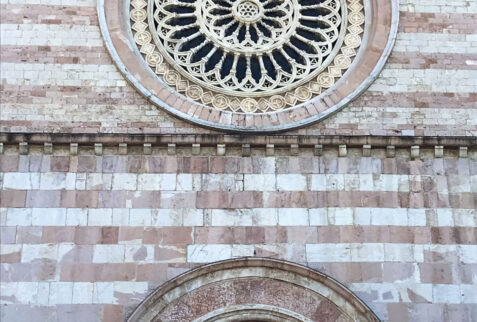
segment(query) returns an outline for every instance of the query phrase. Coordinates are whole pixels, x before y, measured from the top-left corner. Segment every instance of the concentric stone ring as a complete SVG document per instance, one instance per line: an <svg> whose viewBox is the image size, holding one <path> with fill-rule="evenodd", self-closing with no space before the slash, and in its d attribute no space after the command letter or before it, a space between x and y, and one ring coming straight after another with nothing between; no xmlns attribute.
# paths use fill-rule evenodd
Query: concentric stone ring
<svg viewBox="0 0 477 322"><path fill-rule="evenodd" d="M153 103L183 119L217 129L242 132L264 132L279 131L302 126L320 120L341 108L362 92L377 76L392 48L397 28L398 0L133 0L127 1L99 0L98 7L102 31L113 58L127 79ZM130 22L124 21L124 12L129 12Z"/></svg>

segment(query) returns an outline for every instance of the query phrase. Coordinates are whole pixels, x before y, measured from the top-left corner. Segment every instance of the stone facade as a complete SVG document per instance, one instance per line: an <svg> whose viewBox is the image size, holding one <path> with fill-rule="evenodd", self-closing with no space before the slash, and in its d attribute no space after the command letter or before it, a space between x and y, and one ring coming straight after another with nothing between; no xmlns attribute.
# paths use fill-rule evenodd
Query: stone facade
<svg viewBox="0 0 477 322"><path fill-rule="evenodd" d="M363 302L343 286L326 276L304 266L271 259L248 257L208 264L192 270L162 285L142 303L138 307L127 321L133 322L146 321L251 321L262 320L279 322L284 321L307 321L363 321L378 322L378 318Z"/></svg>
<svg viewBox="0 0 477 322"><path fill-rule="evenodd" d="M124 79L113 64L103 43L98 23L95 0L68 1L64 0L38 1L29 0L13 1L2 0L2 130L14 132L50 132L185 133L212 133L208 130L196 127L172 117L148 103ZM335 115L315 125L291 132L295 134L322 135L421 135L475 136L477 118L475 108L477 87L475 18L477 11L474 1L443 1L401 0L399 30L395 46L388 63L378 79L362 96Z"/></svg>
<svg viewBox="0 0 477 322"><path fill-rule="evenodd" d="M477 254L476 224L477 168L476 154L474 150L465 158L458 158L457 150L447 150L442 158L434 158L434 149L423 149L420 159L411 160L409 149L398 149L395 158L388 158L384 149L373 149L369 157L362 157L362 149L348 149L346 157L338 157L338 148L325 148L321 157L313 156L312 149L300 149L300 156L290 156L288 149L276 149L274 156L265 156L265 149L254 148L252 157L241 157L239 148L230 148L225 156L215 156L213 148L201 148L201 155L191 155L191 147L178 147L174 156L168 155L165 147L150 154L117 155L117 148L106 148L103 155L94 155L93 147L84 147L77 156L68 155L68 147L57 146L52 155L44 155L44 147L31 146L28 155L18 155L16 146L7 146L2 157L3 187L2 196L2 283L3 318L13 320L19 313L44 319L94 316L94 320L128 316L132 309L161 283L200 264L243 256L273 257L303 264L330 275L350 288L384 320L401 321L430 315L434 320L471 321L475 319Z"/></svg>
<svg viewBox="0 0 477 322"><path fill-rule="evenodd" d="M128 84L113 63L101 38L95 0L1 0L1 170L0 214L1 234L1 321L120 321L128 318L135 307L164 282L205 263L246 256L269 257L299 263L335 278L356 294L383 321L477 321L477 2L470 0L400 0L400 27L394 49L381 75L366 92L336 114L316 124L279 135L252 136L227 135L181 121L152 105Z"/></svg>

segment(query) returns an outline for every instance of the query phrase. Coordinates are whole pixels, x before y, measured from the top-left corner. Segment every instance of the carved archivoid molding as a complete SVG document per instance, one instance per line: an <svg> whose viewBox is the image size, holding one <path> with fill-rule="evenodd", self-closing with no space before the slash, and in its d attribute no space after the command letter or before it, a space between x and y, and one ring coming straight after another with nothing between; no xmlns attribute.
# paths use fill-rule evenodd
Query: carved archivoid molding
<svg viewBox="0 0 477 322"><path fill-rule="evenodd" d="M251 258L240 258L212 263L187 272L162 285L139 305L129 318L129 322L150 321L193 321L197 322L214 321L298 321L308 322L315 321L379 321L378 317L355 295L341 284L326 275L297 264L273 259Z"/></svg>

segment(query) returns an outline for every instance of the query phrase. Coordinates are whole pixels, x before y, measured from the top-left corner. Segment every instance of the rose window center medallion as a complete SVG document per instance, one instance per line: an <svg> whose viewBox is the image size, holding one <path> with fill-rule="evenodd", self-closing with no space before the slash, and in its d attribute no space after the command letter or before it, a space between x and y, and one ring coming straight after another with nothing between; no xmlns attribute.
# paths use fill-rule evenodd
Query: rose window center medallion
<svg viewBox="0 0 477 322"><path fill-rule="evenodd" d="M263 8L260 2L247 0L245 1L238 1L234 4L232 9L235 19L244 23L249 24L256 21L260 19L263 14Z"/></svg>
<svg viewBox="0 0 477 322"><path fill-rule="evenodd" d="M364 14L362 0L132 0L130 16L135 41L149 66L168 84L191 99L212 108L245 113L261 113L285 109L307 101L332 86L350 66L360 44L364 26Z"/></svg>

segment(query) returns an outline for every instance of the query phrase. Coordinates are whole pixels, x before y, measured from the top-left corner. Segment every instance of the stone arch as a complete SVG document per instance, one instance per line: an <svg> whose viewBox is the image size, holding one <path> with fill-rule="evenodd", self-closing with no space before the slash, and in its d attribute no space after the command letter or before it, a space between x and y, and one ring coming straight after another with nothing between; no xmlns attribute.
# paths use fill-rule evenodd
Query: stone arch
<svg viewBox="0 0 477 322"><path fill-rule="evenodd" d="M340 283L328 276L301 265L280 260L254 257L252 258L241 258L211 263L189 271L163 284L140 304L128 319L129 322L150 321L193 321L197 322L224 321L379 321L378 317L355 295Z"/></svg>

